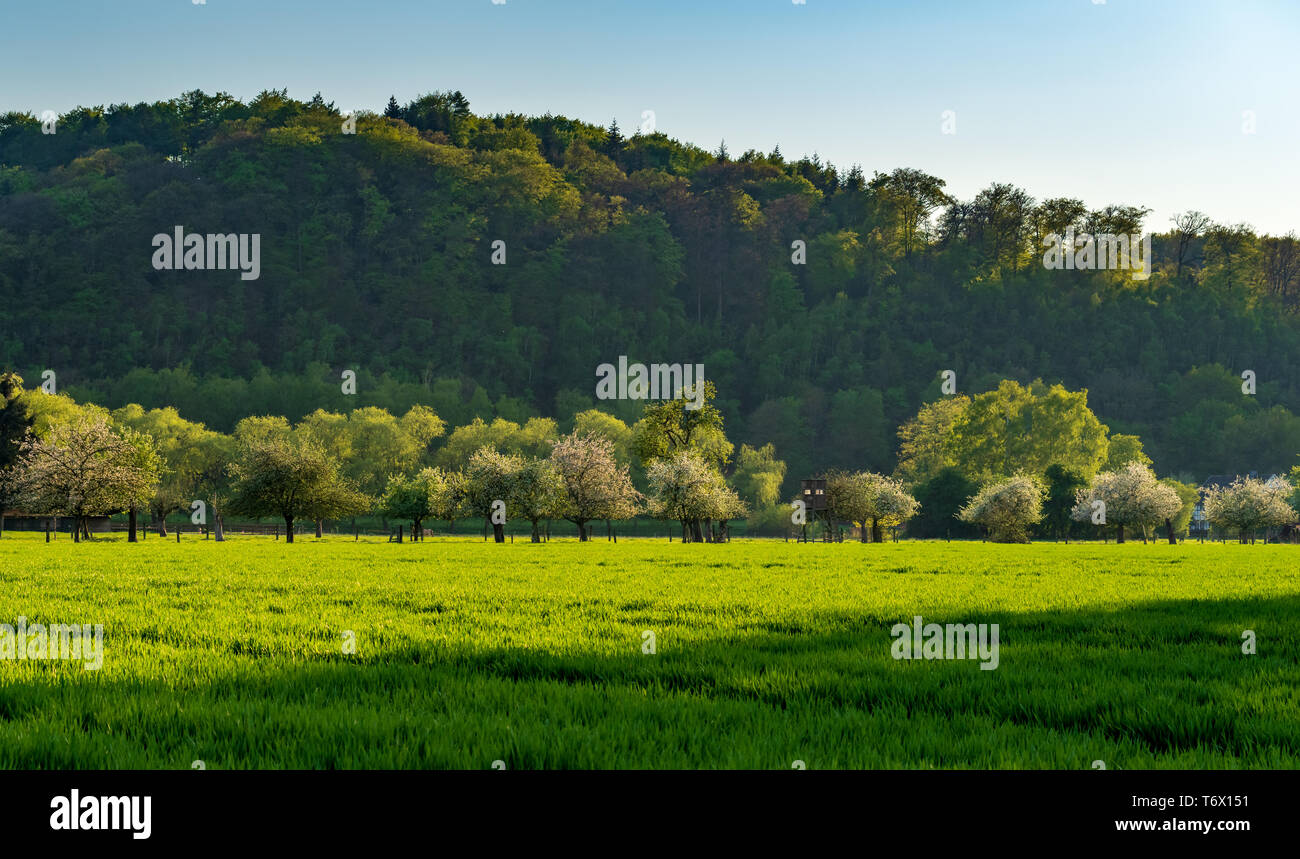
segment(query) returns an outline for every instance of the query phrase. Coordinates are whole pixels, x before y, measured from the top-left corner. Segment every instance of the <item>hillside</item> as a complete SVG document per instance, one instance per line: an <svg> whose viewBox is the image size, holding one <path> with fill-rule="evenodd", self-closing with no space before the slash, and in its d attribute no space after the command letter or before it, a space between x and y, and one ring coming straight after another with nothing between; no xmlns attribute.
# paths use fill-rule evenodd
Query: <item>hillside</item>
<svg viewBox="0 0 1300 859"><path fill-rule="evenodd" d="M1089 391L1089 406L1116 432L1139 434L1161 473L1189 475L1290 469L1300 445L1300 252L1293 237L1256 236L1247 226L1144 224L1139 200L1091 212L1074 200L1034 199L1014 185L994 185L969 202L948 198L941 178L879 164L873 174L779 154L710 152L659 133L632 135L561 117L475 116L461 93L436 93L356 119L354 135L333 105L269 90L250 102L192 91L167 102L74 110L48 135L31 115L0 115L0 362L34 381L53 368L62 391L106 405L176 406L183 415L226 431L244 415L381 405L397 411L425 401L454 426L479 417L553 415L562 421L594 403L595 367L625 354L631 361L704 364L736 442L774 442L792 477L835 466L891 470L898 426L939 393L939 373L951 368L963 392L985 391L1004 378L1054 382ZM1043 267L1041 236L1069 227L1096 232L1155 231L1155 275L1141 282L1125 272L1053 271ZM260 276L244 280L236 270L156 270L152 237L179 227L197 233L260 234ZM343 397L338 380L346 368L358 373L358 397ZM634 419L639 402L606 402L613 412ZM1242 394L1241 372L1256 373L1257 393ZM806 265L791 262L794 241L806 242ZM505 264L492 263L497 241L504 242Z"/></svg>

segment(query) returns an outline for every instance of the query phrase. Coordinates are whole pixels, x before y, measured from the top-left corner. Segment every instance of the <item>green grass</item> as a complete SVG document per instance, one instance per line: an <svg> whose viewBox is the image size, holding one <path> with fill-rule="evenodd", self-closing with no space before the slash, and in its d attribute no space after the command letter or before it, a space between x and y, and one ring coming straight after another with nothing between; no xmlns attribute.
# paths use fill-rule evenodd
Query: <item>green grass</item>
<svg viewBox="0 0 1300 859"><path fill-rule="evenodd" d="M410 544L305 538L295 546L260 538L81 544L10 532L0 543L0 623L103 623L104 668L86 672L78 663L0 660L0 768L187 768L200 759L210 768L488 768L498 759L518 768L787 768L800 759L810 768L1085 768L1102 759L1108 768L1300 766L1300 550L1288 546L1093 544L1011 546L973 543L823 544L741 541L722 546L643 541L492 545L473 538ZM1000 668L982 672L977 661L895 661L889 627L919 614L928 621L1000 624ZM1256 656L1240 652L1245 628L1259 636ZM642 631L655 631L658 653L642 654ZM346 630L356 635L356 655L341 652Z"/></svg>

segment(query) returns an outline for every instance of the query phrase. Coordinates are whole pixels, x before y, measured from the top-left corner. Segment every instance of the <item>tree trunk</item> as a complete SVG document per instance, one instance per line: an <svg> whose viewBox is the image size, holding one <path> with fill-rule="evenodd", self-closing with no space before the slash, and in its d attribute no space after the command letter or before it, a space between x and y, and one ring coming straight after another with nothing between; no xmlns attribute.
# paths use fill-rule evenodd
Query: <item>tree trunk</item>
<svg viewBox="0 0 1300 859"><path fill-rule="evenodd" d="M1167 538L1170 545L1176 545L1177 541L1174 532L1171 519L1167 518L1165 522Z"/></svg>
<svg viewBox="0 0 1300 859"><path fill-rule="evenodd" d="M878 517L873 517L872 522L872 541L876 543L882 542L882 535Z"/></svg>
<svg viewBox="0 0 1300 859"><path fill-rule="evenodd" d="M869 542L868 537L868 524L866 520L863 520L860 524L860 528L859 539L861 543L865 543Z"/></svg>
<svg viewBox="0 0 1300 859"><path fill-rule="evenodd" d="M129 507L129 529L128 542L132 543L137 542L137 511L135 506Z"/></svg>
<svg viewBox="0 0 1300 859"><path fill-rule="evenodd" d="M159 536L166 538L168 535L166 528L165 515L158 517L158 524L157 522Z"/></svg>
<svg viewBox="0 0 1300 859"><path fill-rule="evenodd" d="M290 516L285 516L286 532L286 543L293 543L294 539L294 517Z"/></svg>
<svg viewBox="0 0 1300 859"><path fill-rule="evenodd" d="M318 540L323 537L323 520L319 519L315 519L315 536Z"/></svg>
<svg viewBox="0 0 1300 859"><path fill-rule="evenodd" d="M504 526L505 525L497 523L493 523L493 530L494 542L499 543L505 543Z"/></svg>
<svg viewBox="0 0 1300 859"><path fill-rule="evenodd" d="M536 543L541 543L541 536L539 526L539 520L532 520L531 542Z"/></svg>
<svg viewBox="0 0 1300 859"><path fill-rule="evenodd" d="M215 515L216 524L215 527L215 538L216 542L222 542L225 540L224 536L223 517L220 515Z"/></svg>
<svg viewBox="0 0 1300 859"><path fill-rule="evenodd" d="M73 531L74 543L79 543L81 535L80 516L74 516L72 529Z"/></svg>
<svg viewBox="0 0 1300 859"><path fill-rule="evenodd" d="M1124 527L1122 523L1117 526L1117 544L1121 544L1125 542L1124 533Z"/></svg>

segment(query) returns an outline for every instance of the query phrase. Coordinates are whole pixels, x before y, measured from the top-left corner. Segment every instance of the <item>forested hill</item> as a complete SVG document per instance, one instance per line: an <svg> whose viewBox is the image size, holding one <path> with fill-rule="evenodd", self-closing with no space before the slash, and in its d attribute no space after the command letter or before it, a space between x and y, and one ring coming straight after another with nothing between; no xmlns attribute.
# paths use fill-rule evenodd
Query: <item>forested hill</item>
<svg viewBox="0 0 1300 859"><path fill-rule="evenodd" d="M1294 237L1268 237L1192 215L1174 224L1148 224L1136 199L1093 212L1081 204L998 183L968 202L949 198L941 178L887 164L843 170L814 158L789 161L779 153L710 151L654 133L632 135L557 116L475 116L460 93L437 93L349 122L319 97L305 104L269 90L250 102L192 91L168 102L78 109L45 130L36 116L0 116L0 362L33 380L54 368L62 391L106 405L176 406L184 416L227 431L244 415L381 405L397 410L425 401L454 426L479 416L570 415L595 403L596 365L619 360L705 365L735 441L774 442L794 478L827 467L892 469L897 426L938 395L940 371L955 370L958 390L976 394L1007 378L1054 382L1089 391L1089 405L1115 432L1138 433L1161 473L1193 475L1290 468L1300 441L1300 252ZM1129 273L1047 270L1040 237L1070 227L1095 233L1155 231L1155 275L1141 282ZM260 278L245 281L238 271L154 270L152 238L179 225L192 232L260 234ZM358 396L343 397L338 380L346 368L358 372ZM635 418L640 403L607 403L624 418ZM1258 392L1242 394L1242 371L1255 371ZM806 242L806 265L792 260L796 241ZM505 264L492 264L497 241L504 242Z"/></svg>

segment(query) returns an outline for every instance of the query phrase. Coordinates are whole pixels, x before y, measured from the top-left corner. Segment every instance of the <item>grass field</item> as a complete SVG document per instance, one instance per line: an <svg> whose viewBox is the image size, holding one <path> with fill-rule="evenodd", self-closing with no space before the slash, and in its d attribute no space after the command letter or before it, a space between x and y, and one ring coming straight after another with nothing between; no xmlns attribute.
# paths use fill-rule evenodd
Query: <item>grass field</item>
<svg viewBox="0 0 1300 859"><path fill-rule="evenodd" d="M306 538L292 546L266 538L81 544L10 532L0 542L0 623L99 623L104 625L104 665L98 672L68 661L0 661L0 767L57 768L228 768L490 768L678 768L867 768L1088 768L1099 759L1109 768L1300 766L1300 549L1285 546L1093 544L1011 546L973 543L799 544L754 540L719 546L644 541L492 545L473 538L401 544ZM918 615L930 621L1000 624L1000 665L981 671L977 661L897 661L890 656L890 627ZM1258 635L1258 654L1242 654L1242 631ZM655 633L657 654L641 652L646 629ZM355 633L356 654L343 653L345 632Z"/></svg>

